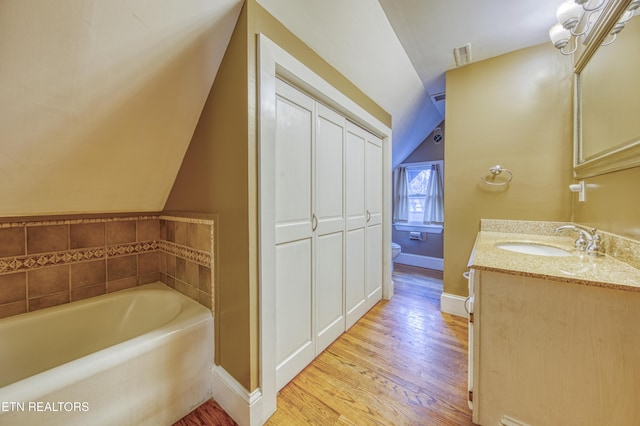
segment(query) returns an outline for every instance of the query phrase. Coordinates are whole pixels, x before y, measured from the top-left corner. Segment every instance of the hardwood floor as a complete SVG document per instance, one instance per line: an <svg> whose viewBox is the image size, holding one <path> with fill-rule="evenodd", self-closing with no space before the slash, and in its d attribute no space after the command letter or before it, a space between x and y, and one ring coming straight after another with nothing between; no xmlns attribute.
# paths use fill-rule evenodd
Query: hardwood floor
<svg viewBox="0 0 640 426"><path fill-rule="evenodd" d="M279 392L278 409L266 425L425 425L473 425L467 403L467 328L466 319L440 313L440 295L442 291L442 273L397 264L394 272L395 296L389 301L382 301L369 311L363 318L325 350L304 370ZM214 424L226 425L231 423L179 423L180 426ZM200 408L181 421L199 413Z"/></svg>

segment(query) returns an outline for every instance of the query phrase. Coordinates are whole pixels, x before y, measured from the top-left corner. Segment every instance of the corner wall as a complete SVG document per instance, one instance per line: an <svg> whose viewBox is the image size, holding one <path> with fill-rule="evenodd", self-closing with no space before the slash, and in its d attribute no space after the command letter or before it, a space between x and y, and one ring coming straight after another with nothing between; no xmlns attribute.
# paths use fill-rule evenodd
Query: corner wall
<svg viewBox="0 0 640 426"><path fill-rule="evenodd" d="M467 282L463 277L481 218L533 220L566 221L571 219L571 196L568 189L572 174L572 64L569 58L558 54L556 49L547 43L542 45L521 50L452 70L447 73L445 176L444 292L461 296L467 296ZM506 187L492 187L482 183L479 177L489 175L488 169L495 165L500 165L513 171L513 181Z"/></svg>

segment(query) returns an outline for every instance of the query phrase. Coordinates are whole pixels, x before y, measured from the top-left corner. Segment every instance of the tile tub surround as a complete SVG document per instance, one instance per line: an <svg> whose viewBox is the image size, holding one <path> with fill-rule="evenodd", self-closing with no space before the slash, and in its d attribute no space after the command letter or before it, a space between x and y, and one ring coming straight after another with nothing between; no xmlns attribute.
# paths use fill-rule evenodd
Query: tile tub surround
<svg viewBox="0 0 640 426"><path fill-rule="evenodd" d="M566 223L539 222L525 223L518 221L483 221L468 266L477 269L504 272L510 274L559 280L565 282L640 292L640 270L614 256L595 257L576 251L573 246L575 236L560 236L553 231L556 227ZM569 257L551 257L530 255L502 250L496 247L495 243L516 241L537 243L562 248L575 254ZM609 244L617 239L609 237ZM504 226L500 228L497 222L501 222ZM496 229L504 230L499 233Z"/></svg>
<svg viewBox="0 0 640 426"><path fill-rule="evenodd" d="M214 262L214 221L210 219L170 216L160 216L160 244L161 256L160 260L161 280L166 284L213 310Z"/></svg>
<svg viewBox="0 0 640 426"><path fill-rule="evenodd" d="M157 281L162 281L211 309L213 293L213 220L184 218L156 215L140 216L43 218L16 218L0 223L0 318L19 314ZM181 266L179 275L166 269L171 260ZM174 234L161 236L168 228L173 228ZM175 223L180 223L176 240Z"/></svg>

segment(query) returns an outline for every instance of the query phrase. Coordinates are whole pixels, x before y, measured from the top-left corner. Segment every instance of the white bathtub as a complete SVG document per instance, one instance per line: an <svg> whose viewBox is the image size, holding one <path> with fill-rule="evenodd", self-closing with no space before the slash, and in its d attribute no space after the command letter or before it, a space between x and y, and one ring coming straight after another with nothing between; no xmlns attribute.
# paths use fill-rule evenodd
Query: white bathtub
<svg viewBox="0 0 640 426"><path fill-rule="evenodd" d="M185 296L160 283L155 283L0 320L0 425L170 425L212 396L210 374L213 361L213 318L209 310Z"/></svg>

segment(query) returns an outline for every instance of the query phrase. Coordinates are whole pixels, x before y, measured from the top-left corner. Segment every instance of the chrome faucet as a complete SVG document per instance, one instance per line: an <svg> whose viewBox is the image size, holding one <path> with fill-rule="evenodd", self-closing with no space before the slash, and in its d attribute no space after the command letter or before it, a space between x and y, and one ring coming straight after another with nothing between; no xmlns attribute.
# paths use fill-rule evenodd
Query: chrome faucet
<svg viewBox="0 0 640 426"><path fill-rule="evenodd" d="M597 233L597 228L589 228L588 231L580 226L572 225L564 225L555 229L555 232L559 232L565 230L570 230L580 233L574 244L576 250L583 251L592 256L603 256L605 251L601 242L601 238Z"/></svg>

